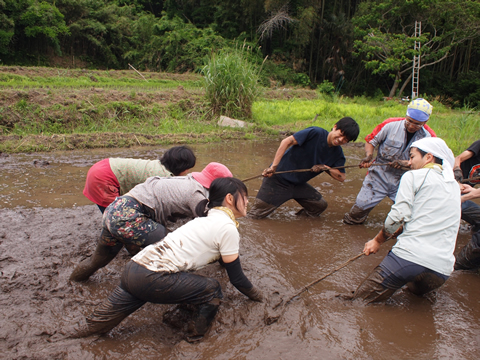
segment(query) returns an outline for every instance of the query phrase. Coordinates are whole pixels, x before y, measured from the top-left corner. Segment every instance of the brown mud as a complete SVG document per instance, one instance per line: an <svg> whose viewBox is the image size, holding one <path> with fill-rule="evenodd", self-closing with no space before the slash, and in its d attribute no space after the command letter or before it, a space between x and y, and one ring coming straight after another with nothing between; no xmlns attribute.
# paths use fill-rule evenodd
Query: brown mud
<svg viewBox="0 0 480 360"><path fill-rule="evenodd" d="M393 244L386 243L378 254L360 258L309 289L289 304L279 320L267 326L265 319L281 299L287 299L307 284L319 278L361 251L365 242L377 233L390 207L390 200L384 200L371 214L364 226L347 226L340 221L353 204L365 173L363 169L347 169L347 180L342 185L323 173L310 182L319 188L330 206L319 219L294 216L299 207L293 200L287 203L265 220L240 219L242 265L246 274L264 293L268 300L264 303L253 303L231 286L224 270L217 265L209 265L200 273L219 279L225 298L210 331L202 341L192 344L183 341L184 332L162 322L163 314L174 306L147 304L126 319L106 336L81 339L65 339L61 331L88 314L103 301L117 284L123 267L130 258L125 250L106 267L100 270L85 284L69 283L68 278L77 263L92 253L101 227L101 212L82 195L86 172L91 165L106 157L130 157L152 159L161 155L166 148L139 147L130 149L90 150L0 156L0 287L0 355L6 359L156 359L160 358L175 359L292 359L316 358L329 359L477 359L480 345L479 273L457 272L434 294L421 299L401 289L386 305L365 306L344 301L336 295L350 293L386 254ZM258 174L271 162L279 142L232 141L228 143L193 146L198 158L197 171L212 160L228 165L235 176L242 179ZM346 146L347 165L358 163L364 153L360 147ZM468 227L462 223L456 252L470 239ZM247 182L252 202L260 185L261 178Z"/></svg>

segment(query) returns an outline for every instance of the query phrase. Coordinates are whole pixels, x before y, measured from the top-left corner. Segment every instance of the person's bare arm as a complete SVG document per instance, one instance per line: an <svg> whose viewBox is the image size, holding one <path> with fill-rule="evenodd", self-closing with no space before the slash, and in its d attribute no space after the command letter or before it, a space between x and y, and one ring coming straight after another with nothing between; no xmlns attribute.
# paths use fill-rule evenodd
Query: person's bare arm
<svg viewBox="0 0 480 360"><path fill-rule="evenodd" d="M282 140L278 148L271 166L263 171L262 175L266 177L271 177L275 172L283 156L289 147L299 144L296 140L293 135L292 135Z"/></svg>
<svg viewBox="0 0 480 360"><path fill-rule="evenodd" d="M472 151L466 150L459 155L455 158L453 170L455 178L459 183L463 180L463 173L460 166L462 162L463 162L471 158L474 154Z"/></svg>
<svg viewBox="0 0 480 360"><path fill-rule="evenodd" d="M346 174L341 172L337 169L331 169L329 166L325 165L321 165L323 166L325 170L324 171L329 174L332 178L338 181L342 182L345 180L346 176Z"/></svg>
<svg viewBox="0 0 480 360"><path fill-rule="evenodd" d="M480 188L474 188L467 184L461 184L460 187L462 195L461 198L462 203L466 201L475 199L480 198Z"/></svg>
<svg viewBox="0 0 480 360"><path fill-rule="evenodd" d="M460 167L461 163L471 158L474 154L472 151L467 150L463 152L455 158L454 167L454 169Z"/></svg>

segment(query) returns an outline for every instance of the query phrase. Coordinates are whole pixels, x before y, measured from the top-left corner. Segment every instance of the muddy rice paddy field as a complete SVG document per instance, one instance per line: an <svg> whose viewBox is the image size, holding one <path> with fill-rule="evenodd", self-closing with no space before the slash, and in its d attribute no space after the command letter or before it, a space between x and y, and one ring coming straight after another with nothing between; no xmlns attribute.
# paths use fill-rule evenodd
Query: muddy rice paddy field
<svg viewBox="0 0 480 360"><path fill-rule="evenodd" d="M383 258L394 243L385 244L378 254L360 258L313 287L290 303L278 321L268 325L265 320L272 314L272 306L362 251L364 243L373 237L380 228L391 204L386 199L371 214L365 225L352 227L342 224L343 214L350 209L361 186L366 170L356 169L347 172L347 179L342 185L323 173L310 182L323 194L330 205L324 215L314 219L294 216L299 207L293 200L264 220L240 219L242 265L246 274L266 295L267 302L253 303L232 287L224 270L218 265L209 265L200 273L217 278L221 282L225 298L210 331L202 341L192 344L183 340L183 332L162 323L162 315L172 306L146 304L106 336L71 340L62 336L62 330L91 312L117 285L123 267L130 258L124 249L108 266L100 270L86 283L71 283L67 280L77 263L93 253L101 227L101 213L82 193L86 173L91 165L106 157L158 158L167 148L140 147L136 148L5 155L0 156L0 357L6 359L234 359L409 359L478 359L480 344L480 274L472 272L455 272L445 284L431 296L420 298L401 290L387 304L367 306L344 301L336 295L350 293ZM273 159L278 142L233 141L216 144L192 146L197 156L196 172L212 161L224 162L240 180L260 173ZM363 147L346 146L347 165L357 164L363 155ZM468 226L462 223L457 243L456 252L471 238ZM260 186L261 179L247 181L251 202Z"/></svg>

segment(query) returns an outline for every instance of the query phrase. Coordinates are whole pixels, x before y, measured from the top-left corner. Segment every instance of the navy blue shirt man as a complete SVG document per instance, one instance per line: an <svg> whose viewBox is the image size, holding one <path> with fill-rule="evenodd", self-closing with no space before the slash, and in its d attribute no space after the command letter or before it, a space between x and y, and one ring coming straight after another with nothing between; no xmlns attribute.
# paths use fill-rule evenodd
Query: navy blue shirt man
<svg viewBox="0 0 480 360"><path fill-rule="evenodd" d="M343 182L345 178L345 169L331 169L345 165L345 158L341 146L350 141L355 141L359 133L359 126L351 117L345 117L338 121L330 132L319 127L310 127L300 131L286 138L281 142L270 167L263 171L264 179L253 206L248 213L250 217L259 219L267 216L286 201L293 199L299 203L303 208L299 213L304 213L310 216L319 216L327 207L327 203L319 192L306 182L324 171L336 180ZM295 170L311 168L311 171L276 174L276 172Z"/></svg>

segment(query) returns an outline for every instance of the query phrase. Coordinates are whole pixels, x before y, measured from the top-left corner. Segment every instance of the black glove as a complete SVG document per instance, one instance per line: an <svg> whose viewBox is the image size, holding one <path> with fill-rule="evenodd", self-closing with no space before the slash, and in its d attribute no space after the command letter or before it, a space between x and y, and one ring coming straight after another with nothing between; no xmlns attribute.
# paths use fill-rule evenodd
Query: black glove
<svg viewBox="0 0 480 360"><path fill-rule="evenodd" d="M237 289L245 295L248 296L251 300L259 302L263 302L264 298L263 294L261 292L257 287L254 286L248 290L244 288L239 288Z"/></svg>
<svg viewBox="0 0 480 360"><path fill-rule="evenodd" d="M461 182L463 179L463 174L461 169L457 167L453 170L454 172L455 179L457 182Z"/></svg>

